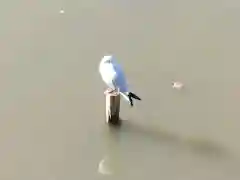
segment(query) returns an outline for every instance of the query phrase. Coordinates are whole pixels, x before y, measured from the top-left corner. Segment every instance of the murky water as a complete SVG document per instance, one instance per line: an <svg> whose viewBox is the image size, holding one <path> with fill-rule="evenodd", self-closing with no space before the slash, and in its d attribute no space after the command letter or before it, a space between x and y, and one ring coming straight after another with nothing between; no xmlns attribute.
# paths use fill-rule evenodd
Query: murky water
<svg viewBox="0 0 240 180"><path fill-rule="evenodd" d="M118 179L135 179L144 180L148 178L168 180L238 180L240 176L240 149L239 136L240 74L238 70L240 54L239 47L240 33L240 3L233 0L192 1L188 0L162 1L128 1L124 0L82 1L71 0L65 1L6 1L1 3L0 30L1 45L0 62L1 101L0 106L0 179L17 180L33 180ZM97 71L100 58L106 53L114 53L125 70L132 88L143 100L131 109L124 101L121 108L122 126L118 128L109 127L105 124L103 92L105 88ZM175 80L183 82L186 87L180 91L172 89L171 82ZM58 13L62 10L66 13Z"/></svg>

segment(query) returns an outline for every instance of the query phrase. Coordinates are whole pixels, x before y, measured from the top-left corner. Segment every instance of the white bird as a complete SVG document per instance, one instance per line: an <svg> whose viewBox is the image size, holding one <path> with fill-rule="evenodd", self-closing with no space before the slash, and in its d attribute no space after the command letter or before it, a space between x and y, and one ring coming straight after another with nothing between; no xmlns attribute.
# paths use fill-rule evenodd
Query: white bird
<svg viewBox="0 0 240 180"><path fill-rule="evenodd" d="M106 84L111 90L112 91L119 91L120 94L128 101L132 108L133 104L133 98L139 100L141 100L141 98L137 96L137 95L130 91L129 91L125 76L123 71L120 65L116 62L115 58L111 55L107 55L102 58L100 63L99 66L99 71L103 80Z"/></svg>

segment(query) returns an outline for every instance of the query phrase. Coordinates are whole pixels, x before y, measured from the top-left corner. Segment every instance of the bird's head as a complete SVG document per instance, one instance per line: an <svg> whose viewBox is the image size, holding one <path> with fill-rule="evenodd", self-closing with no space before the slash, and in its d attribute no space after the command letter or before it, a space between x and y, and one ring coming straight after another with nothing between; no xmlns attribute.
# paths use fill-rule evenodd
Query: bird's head
<svg viewBox="0 0 240 180"><path fill-rule="evenodd" d="M102 58L101 62L104 63L113 63L114 60L113 55L106 55Z"/></svg>

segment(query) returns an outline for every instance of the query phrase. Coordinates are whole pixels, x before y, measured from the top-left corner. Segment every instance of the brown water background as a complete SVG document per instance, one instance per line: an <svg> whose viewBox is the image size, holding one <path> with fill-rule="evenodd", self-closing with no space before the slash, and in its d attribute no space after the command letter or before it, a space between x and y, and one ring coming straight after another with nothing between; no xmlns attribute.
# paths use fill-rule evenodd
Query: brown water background
<svg viewBox="0 0 240 180"><path fill-rule="evenodd" d="M154 1L98 0L39 1L1 1L0 11L0 44L1 48L0 59L0 96L0 180L92 180L99 179L144 180L148 179L175 180L240 180L240 175L240 114L239 110L240 100L240 49L240 2L233 0L201 0L195 1L186 0ZM127 103L122 103L121 116L124 120L121 129L108 128L104 121L104 93L105 87L98 73L98 64L102 56L107 53L114 53L124 68L131 87L144 101L137 103L135 108L130 109ZM170 83L175 80L181 81L186 85L182 91L173 90ZM58 12L64 8L64 15Z"/></svg>

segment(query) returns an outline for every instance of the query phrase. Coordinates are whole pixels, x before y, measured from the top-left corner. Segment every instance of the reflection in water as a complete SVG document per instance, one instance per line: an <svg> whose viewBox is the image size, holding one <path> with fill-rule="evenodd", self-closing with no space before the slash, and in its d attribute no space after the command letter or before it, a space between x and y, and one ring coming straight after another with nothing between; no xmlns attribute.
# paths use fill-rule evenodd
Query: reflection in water
<svg viewBox="0 0 240 180"><path fill-rule="evenodd" d="M121 129L121 131L127 132L135 134L139 136L143 136L148 137L155 141L159 143L161 142L163 144L170 145L174 148L178 149L182 149L189 150L195 154L197 153L204 156L208 157L221 158L229 157L230 153L228 152L226 148L219 144L209 139L205 139L200 137L181 137L180 135L173 133L167 131L159 128L156 126L151 126L146 124L142 125L135 123L132 121L126 121L123 125Z"/></svg>
<svg viewBox="0 0 240 180"><path fill-rule="evenodd" d="M98 168L98 172L101 174L105 175L109 175L113 174L113 171L111 165L111 159L110 159L107 157L103 158L99 163Z"/></svg>
<svg viewBox="0 0 240 180"><path fill-rule="evenodd" d="M122 121L121 125L113 126L109 126L109 131L108 135L116 139L110 139L114 142L117 142L119 140L120 136L124 134L124 136L141 138L145 140L147 139L151 141L151 142L155 144L155 143L169 146L175 149L184 149L193 153L196 155L201 155L206 157L217 158L223 158L230 157L230 153L226 148L215 142L208 139L206 139L199 137L181 137L180 135L169 132L159 128L156 126L146 124L142 125L133 121Z"/></svg>
<svg viewBox="0 0 240 180"><path fill-rule="evenodd" d="M119 141L117 140L118 136L116 135L119 135L113 132L117 129L114 128L120 127L120 124L116 124L112 126L105 126L104 131L105 138L103 138L105 141L105 155L103 159L99 162L98 167L98 172L103 175L114 175L119 174L117 175L121 174L119 173L121 169L120 166L121 162L120 159L121 157L118 144Z"/></svg>
<svg viewBox="0 0 240 180"><path fill-rule="evenodd" d="M157 166L160 166L165 161L164 156L167 157L169 154L176 155L176 161L180 159L181 160L185 158L196 159L197 156L204 161L196 161L196 163L203 162L217 162L220 168L220 161L225 162L225 160L230 160L230 153L226 149L226 148L212 141L205 139L190 137L181 137L180 135L168 132L158 128L159 127L147 124L142 125L135 121L122 121L121 125L106 125L104 129L105 151L106 156L99 162L98 172L104 175L108 175L120 177L121 175L128 176L125 174L134 174L134 172L128 172L139 168L147 170L141 173L146 173L150 171L157 171ZM168 153L164 154L162 150L167 148ZM147 158L142 156L142 154L146 154L149 153ZM146 167L154 165L156 168L148 168Z"/></svg>

